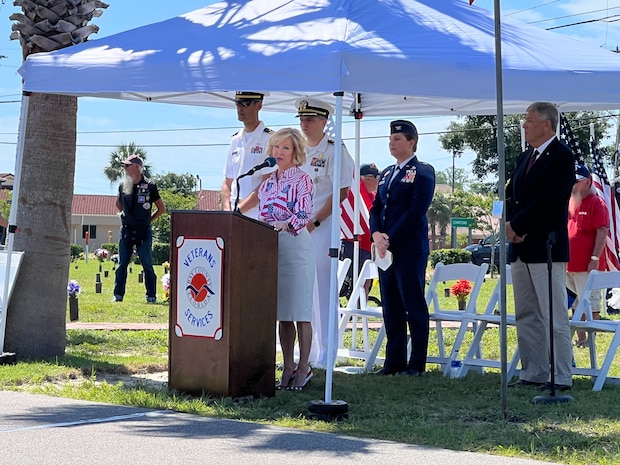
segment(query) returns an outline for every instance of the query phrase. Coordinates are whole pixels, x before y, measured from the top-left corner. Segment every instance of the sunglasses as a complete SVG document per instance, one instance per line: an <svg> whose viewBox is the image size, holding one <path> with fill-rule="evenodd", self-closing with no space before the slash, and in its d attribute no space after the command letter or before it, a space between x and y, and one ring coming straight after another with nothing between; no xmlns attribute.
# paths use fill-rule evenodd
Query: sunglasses
<svg viewBox="0 0 620 465"><path fill-rule="evenodd" d="M256 101L252 100L239 100L241 101L236 101L235 103L237 106L248 107Z"/></svg>

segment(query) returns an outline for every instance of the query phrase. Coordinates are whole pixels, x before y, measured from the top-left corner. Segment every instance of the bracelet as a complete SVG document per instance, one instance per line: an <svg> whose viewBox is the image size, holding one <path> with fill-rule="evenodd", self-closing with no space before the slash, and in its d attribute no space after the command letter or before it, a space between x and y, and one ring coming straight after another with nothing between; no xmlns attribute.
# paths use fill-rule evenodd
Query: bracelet
<svg viewBox="0 0 620 465"><path fill-rule="evenodd" d="M591 260L598 261L599 259L599 257L598 256L594 256L594 255L590 257Z"/></svg>

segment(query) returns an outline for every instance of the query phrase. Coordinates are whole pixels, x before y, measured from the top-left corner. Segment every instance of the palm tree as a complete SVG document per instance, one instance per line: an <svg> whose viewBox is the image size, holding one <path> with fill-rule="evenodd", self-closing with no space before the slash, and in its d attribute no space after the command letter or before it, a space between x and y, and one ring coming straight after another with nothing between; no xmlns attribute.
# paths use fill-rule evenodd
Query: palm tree
<svg viewBox="0 0 620 465"><path fill-rule="evenodd" d="M431 229L432 249L433 250L440 248L444 245L445 241L447 225L450 223L451 213L450 199L447 195L439 191L436 191L427 213L427 220ZM436 238L436 231L438 227L440 230L440 241L439 245Z"/></svg>
<svg viewBox="0 0 620 465"><path fill-rule="evenodd" d="M150 169L151 167L146 162L147 153L143 148L132 142L120 145L115 150L110 153L110 161L108 166L104 168L104 174L109 180L111 185L120 181L124 176L124 169L121 162L133 154L138 155L144 160L144 169L143 173L145 177L151 177Z"/></svg>
<svg viewBox="0 0 620 465"><path fill-rule="evenodd" d="M67 287L70 261L71 208L75 166L77 103L76 97L35 93L29 96L24 141L20 187L17 202L16 223L19 229L14 238L14 249L25 252L7 313L5 348L23 358L37 358L64 355L66 344ZM87 40L89 35L98 31L98 26L86 24L94 17L98 17L108 5L99 1L83 0L15 0L14 5L21 7L22 12L10 15L13 22L11 38L20 40L24 59L30 54L60 49Z"/></svg>

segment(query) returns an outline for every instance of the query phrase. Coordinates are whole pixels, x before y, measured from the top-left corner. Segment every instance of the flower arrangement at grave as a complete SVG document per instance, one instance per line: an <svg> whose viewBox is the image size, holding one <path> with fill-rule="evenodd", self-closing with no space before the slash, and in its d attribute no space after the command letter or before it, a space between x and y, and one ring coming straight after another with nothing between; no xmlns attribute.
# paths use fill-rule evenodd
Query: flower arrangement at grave
<svg viewBox="0 0 620 465"><path fill-rule="evenodd" d="M168 261L166 261L162 263L163 268L165 273L169 273L170 267L170 265Z"/></svg>
<svg viewBox="0 0 620 465"><path fill-rule="evenodd" d="M76 280L71 280L68 284L67 289L68 297L71 299L77 299L77 297L80 293L81 292L81 288L79 284Z"/></svg>
<svg viewBox="0 0 620 465"><path fill-rule="evenodd" d="M162 276L161 280L163 291L163 299L164 303L169 301L170 293L170 275L171 274L167 273Z"/></svg>
<svg viewBox="0 0 620 465"><path fill-rule="evenodd" d="M472 286L469 280L461 279L451 286L450 290L451 294L455 296L459 302L465 302L467 297L472 291Z"/></svg>
<svg viewBox="0 0 620 465"><path fill-rule="evenodd" d="M109 251L107 249L99 248L93 252L95 256L98 260L100 262L102 262L107 259L110 255Z"/></svg>

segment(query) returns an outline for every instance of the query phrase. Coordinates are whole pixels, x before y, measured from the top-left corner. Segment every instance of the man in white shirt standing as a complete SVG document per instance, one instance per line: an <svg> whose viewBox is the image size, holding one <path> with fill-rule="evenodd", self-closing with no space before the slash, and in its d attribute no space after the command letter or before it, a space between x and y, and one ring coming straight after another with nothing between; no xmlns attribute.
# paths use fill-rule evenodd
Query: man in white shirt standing
<svg viewBox="0 0 620 465"><path fill-rule="evenodd" d="M315 292L312 323L314 337L310 360L316 368L326 368L328 359L329 296L331 264L329 254L331 234L332 210L332 196L334 184L338 184L340 191L340 203L346 198L353 180L354 162L343 143L341 153L341 171L339 180L334 180L334 143L324 131L329 117L333 114L333 106L323 101L312 98L300 98L295 103L300 121L300 128L306 137L308 145L306 150L307 160L302 168L312 179L314 186L314 214L308 223L307 227L313 242L315 252L317 271L316 279L318 294ZM337 351L337 311L331 316L334 326L332 345L333 361Z"/></svg>
<svg viewBox="0 0 620 465"><path fill-rule="evenodd" d="M269 94L256 92L238 91L235 95L235 101L238 119L244 126L242 130L233 135L224 170L224 180L221 190L223 211L234 211L237 197L237 178L265 160L268 156L267 151L268 142L272 132L259 118L259 112L262 107L263 97ZM260 170L250 176L246 176L239 180L238 208L241 213L251 218L258 219L258 199L256 191L265 176L277 168L273 167Z"/></svg>

